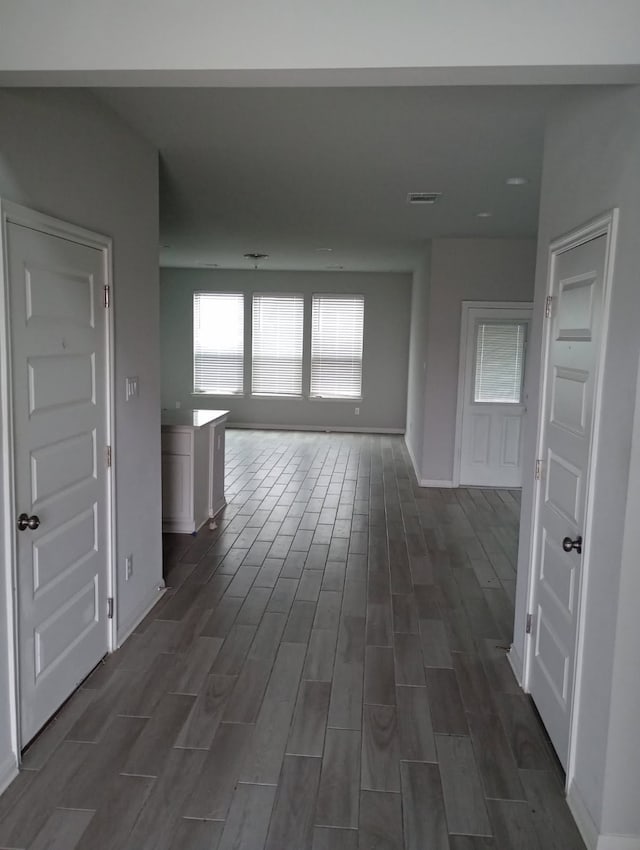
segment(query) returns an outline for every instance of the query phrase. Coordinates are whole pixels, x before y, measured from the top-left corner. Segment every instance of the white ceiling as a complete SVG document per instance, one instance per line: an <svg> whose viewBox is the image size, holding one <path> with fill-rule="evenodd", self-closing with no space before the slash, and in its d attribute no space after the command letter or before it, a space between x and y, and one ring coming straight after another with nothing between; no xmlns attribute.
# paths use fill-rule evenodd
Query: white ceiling
<svg viewBox="0 0 640 850"><path fill-rule="evenodd" d="M337 265L349 270L412 270L426 238L451 236L528 237L536 233L545 113L552 103L571 96L568 88L512 87L266 88L133 88L101 89L94 92L159 149L161 156L161 243L160 262L167 266L196 266L207 263L229 268L248 268L244 252L257 251L270 254L261 268L320 270ZM442 191L442 199L434 207L410 207L405 200L409 191ZM505 185L509 176L526 176L530 182L518 188ZM491 218L477 218L479 211L491 211ZM320 253L315 249L329 247L332 253Z"/></svg>

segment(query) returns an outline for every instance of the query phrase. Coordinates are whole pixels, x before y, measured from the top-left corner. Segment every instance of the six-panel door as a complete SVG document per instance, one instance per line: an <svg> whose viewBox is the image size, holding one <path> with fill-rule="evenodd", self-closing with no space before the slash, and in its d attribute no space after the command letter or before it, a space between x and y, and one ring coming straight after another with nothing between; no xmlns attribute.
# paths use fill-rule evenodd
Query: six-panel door
<svg viewBox="0 0 640 850"><path fill-rule="evenodd" d="M8 254L17 513L38 517L39 527L17 531L18 614L21 729L21 745L25 746L107 652L107 478L105 464L106 408L106 325L102 300L105 281L103 253L98 249L12 223L8 225Z"/></svg>

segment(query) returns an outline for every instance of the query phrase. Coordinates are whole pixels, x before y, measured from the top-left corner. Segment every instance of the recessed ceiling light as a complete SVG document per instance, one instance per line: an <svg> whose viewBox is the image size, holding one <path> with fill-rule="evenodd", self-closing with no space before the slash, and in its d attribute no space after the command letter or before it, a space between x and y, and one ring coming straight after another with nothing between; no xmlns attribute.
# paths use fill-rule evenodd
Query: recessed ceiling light
<svg viewBox="0 0 640 850"><path fill-rule="evenodd" d="M268 258L270 256L266 253L256 252L246 252L243 256L248 259L255 261L263 260Z"/></svg>
<svg viewBox="0 0 640 850"><path fill-rule="evenodd" d="M407 203L414 205L433 205L438 202L442 195L440 192L409 192L407 196Z"/></svg>
<svg viewBox="0 0 640 850"><path fill-rule="evenodd" d="M316 252L321 253L330 253L334 250L330 247L319 247L315 249Z"/></svg>
<svg viewBox="0 0 640 850"><path fill-rule="evenodd" d="M483 211L476 213L476 216L480 218L488 218L492 216L492 212L488 211Z"/></svg>
<svg viewBox="0 0 640 850"><path fill-rule="evenodd" d="M529 182L528 178L524 177L520 177L516 176L517 177L510 177L505 180L506 184L513 186L520 186L528 184Z"/></svg>

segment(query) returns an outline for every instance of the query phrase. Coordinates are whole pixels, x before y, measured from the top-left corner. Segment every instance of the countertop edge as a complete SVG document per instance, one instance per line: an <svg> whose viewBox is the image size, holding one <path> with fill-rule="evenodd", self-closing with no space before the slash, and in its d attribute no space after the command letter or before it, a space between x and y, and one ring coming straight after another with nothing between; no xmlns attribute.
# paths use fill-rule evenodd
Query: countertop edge
<svg viewBox="0 0 640 850"><path fill-rule="evenodd" d="M184 419L196 412L200 412L206 414L211 413L211 418L201 424L196 424L186 421L178 421L181 417L178 411L171 410L168 414L166 420L164 415L161 416L161 429L174 429L178 428L182 429L195 430L205 427L218 424L227 420L230 411L226 410L217 410L207 411L206 410L190 411L184 410ZM174 417L176 421L171 421Z"/></svg>

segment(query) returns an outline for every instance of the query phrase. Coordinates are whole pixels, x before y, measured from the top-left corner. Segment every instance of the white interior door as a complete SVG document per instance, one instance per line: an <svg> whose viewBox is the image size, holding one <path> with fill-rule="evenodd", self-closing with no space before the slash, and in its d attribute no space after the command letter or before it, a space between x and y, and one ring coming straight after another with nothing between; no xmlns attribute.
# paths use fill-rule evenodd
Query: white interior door
<svg viewBox="0 0 640 850"><path fill-rule="evenodd" d="M16 532L21 746L25 746L108 650L106 595L108 573L107 516L108 498L105 447L107 413L106 396L106 323L103 304L104 254L98 249L10 222L7 227L15 462L15 500L18 528Z"/></svg>
<svg viewBox="0 0 640 850"><path fill-rule="evenodd" d="M534 572L532 648L529 688L561 762L566 769L573 693L579 599L583 558L581 544L584 528L593 427L595 391L602 331L604 276L607 237L602 235L557 255L552 271L551 292L552 300L543 396L542 475L538 495Z"/></svg>
<svg viewBox="0 0 640 850"><path fill-rule="evenodd" d="M465 302L463 310L461 356L461 384L459 398L461 417L458 430L459 472L459 484L507 488L520 487L522 478L521 451L522 423L525 410L523 385L527 342L531 311L530 305L509 306L483 305L472 306Z"/></svg>

